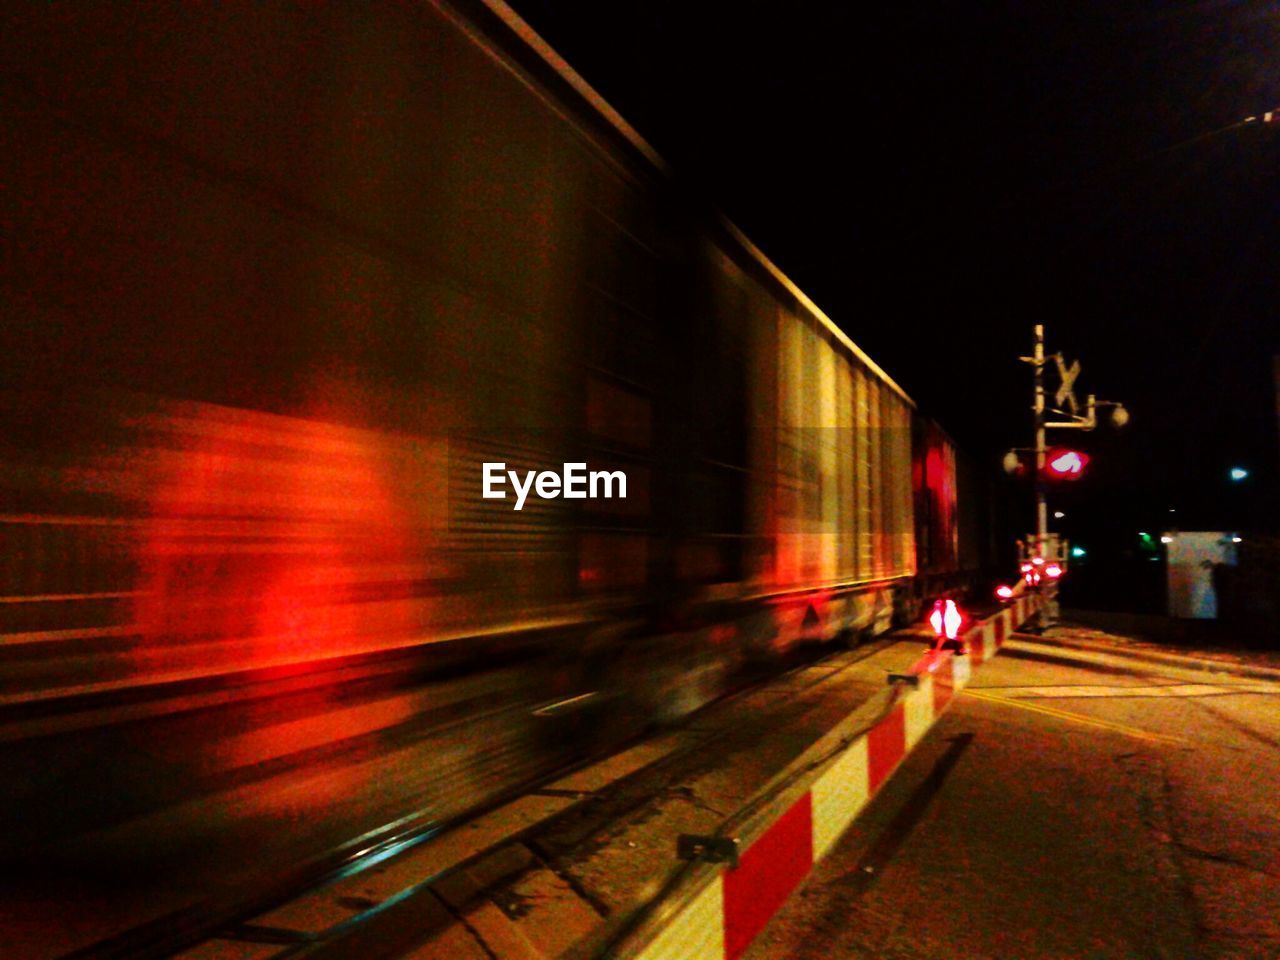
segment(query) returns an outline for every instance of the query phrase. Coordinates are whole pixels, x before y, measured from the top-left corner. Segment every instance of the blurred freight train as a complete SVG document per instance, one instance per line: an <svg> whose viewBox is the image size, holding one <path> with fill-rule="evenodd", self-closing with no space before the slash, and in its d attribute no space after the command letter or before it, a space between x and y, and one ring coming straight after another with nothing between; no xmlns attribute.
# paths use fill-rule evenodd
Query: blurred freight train
<svg viewBox="0 0 1280 960"><path fill-rule="evenodd" d="M922 597L973 576L988 554L988 496L976 470L957 472L955 447L897 385L734 227L687 196L651 148L501 3L8 5L1 29L5 261L0 352L0 618L0 700L11 707L217 677L319 676L335 664L442 645L488 657L496 641L534 638L561 646L569 690L621 674L642 711L678 714L709 698L742 659L805 641L874 634L912 617ZM497 501L480 496L483 462L525 471L578 462L627 474L626 499ZM847 317L848 330L886 318Z"/></svg>

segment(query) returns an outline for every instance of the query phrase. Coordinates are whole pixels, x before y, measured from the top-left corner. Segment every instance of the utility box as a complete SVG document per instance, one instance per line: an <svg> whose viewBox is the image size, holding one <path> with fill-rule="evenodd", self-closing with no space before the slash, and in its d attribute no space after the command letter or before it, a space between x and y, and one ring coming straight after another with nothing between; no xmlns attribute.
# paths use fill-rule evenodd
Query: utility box
<svg viewBox="0 0 1280 960"><path fill-rule="evenodd" d="M1180 531L1163 534L1162 541L1166 547L1168 586L1168 611L1170 616L1188 619L1218 619L1218 609L1214 572L1218 566L1236 566L1238 537L1231 533L1210 531Z"/></svg>

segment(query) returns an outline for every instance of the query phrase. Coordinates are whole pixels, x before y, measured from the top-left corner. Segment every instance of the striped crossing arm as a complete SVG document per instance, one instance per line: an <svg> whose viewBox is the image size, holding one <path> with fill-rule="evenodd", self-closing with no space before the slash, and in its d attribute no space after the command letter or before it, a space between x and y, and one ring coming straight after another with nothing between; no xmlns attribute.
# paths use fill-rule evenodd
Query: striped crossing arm
<svg viewBox="0 0 1280 960"><path fill-rule="evenodd" d="M975 623L964 636L969 655L957 658L951 651L928 652L910 670L911 684L903 683L890 707L871 727L848 743L847 747L811 771L807 788L779 812L741 853L736 868L708 867L701 886L658 928L642 928L636 937L621 945L613 956L661 960L737 960L823 855L824 856L923 737L978 668L997 653L1011 633L1039 609L1039 597L1034 595L1018 599L987 620Z"/></svg>

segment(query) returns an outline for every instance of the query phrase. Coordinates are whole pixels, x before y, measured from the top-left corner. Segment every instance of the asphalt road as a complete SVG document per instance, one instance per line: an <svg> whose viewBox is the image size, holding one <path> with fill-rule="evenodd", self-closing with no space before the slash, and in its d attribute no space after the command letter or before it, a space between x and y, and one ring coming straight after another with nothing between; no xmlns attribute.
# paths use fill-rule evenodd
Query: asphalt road
<svg viewBox="0 0 1280 960"><path fill-rule="evenodd" d="M1107 658L1036 643L1015 639L987 665L848 833L745 954L748 960L983 958L1280 958L1280 683Z"/></svg>

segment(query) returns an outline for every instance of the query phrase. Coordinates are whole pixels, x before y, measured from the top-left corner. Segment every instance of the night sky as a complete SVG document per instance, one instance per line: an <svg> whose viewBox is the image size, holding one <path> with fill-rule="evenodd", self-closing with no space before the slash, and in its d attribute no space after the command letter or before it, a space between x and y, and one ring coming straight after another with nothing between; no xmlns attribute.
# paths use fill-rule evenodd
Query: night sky
<svg viewBox="0 0 1280 960"><path fill-rule="evenodd" d="M1272 356L1280 350L1280 126L1230 125L1280 104L1280 4L1221 2L940 3L880 5L642 0L517 0L515 8L687 178L720 207L975 456L996 470L1001 453L1030 439L1030 367L1015 359L1030 352L1032 324L1045 323L1049 347L1083 363L1076 393L1123 401L1134 418L1126 431L1062 432L1049 437L1092 453L1092 476L1055 498L1078 528L1259 528L1276 524L1277 418ZM1234 463L1254 471L1243 485L1227 481Z"/></svg>

